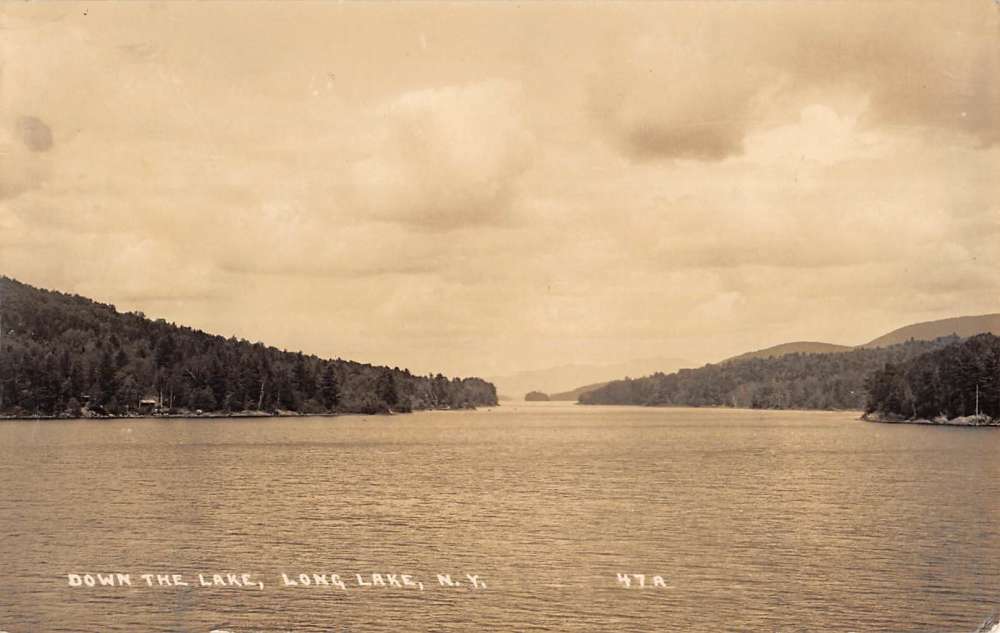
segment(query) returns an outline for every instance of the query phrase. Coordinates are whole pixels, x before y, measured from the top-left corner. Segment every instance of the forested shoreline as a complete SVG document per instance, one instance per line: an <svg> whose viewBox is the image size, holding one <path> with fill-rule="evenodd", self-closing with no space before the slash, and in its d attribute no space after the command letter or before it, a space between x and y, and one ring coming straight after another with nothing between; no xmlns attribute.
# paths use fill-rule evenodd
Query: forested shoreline
<svg viewBox="0 0 1000 633"><path fill-rule="evenodd" d="M616 381L580 396L581 404L613 404L659 406L713 406L766 409L863 410L865 420L977 426L1000 424L1000 337L987 333L962 339L955 335L930 341L911 341L883 348L858 348L845 352L819 353L793 353L778 357L747 359L639 378Z"/></svg>
<svg viewBox="0 0 1000 633"><path fill-rule="evenodd" d="M121 313L112 305L99 303L83 297L35 288L6 277L0 277L0 417L78 417L164 414L251 415L408 412L422 409L494 406L498 402L494 385L479 378L448 378L440 374L423 376L399 369L285 351L256 342L213 335L195 329L148 318L140 312Z"/></svg>
<svg viewBox="0 0 1000 633"><path fill-rule="evenodd" d="M859 348L843 352L819 353L793 353L771 358L753 358L709 365L695 369L685 369L669 374L658 373L647 377L614 381L601 388L581 395L579 401L583 404L619 404L657 406L716 406L760 409L863 410L867 402L866 381L872 373L887 363L897 364L958 342L960 338L952 336L929 341L912 341L883 348Z"/></svg>
<svg viewBox="0 0 1000 633"><path fill-rule="evenodd" d="M496 387L481 379L415 375L407 370L318 357L220 336L131 313L83 297L40 289L0 276L0 417L76 417L198 414L206 417L404 412L423 409L493 406L497 404ZM870 419L898 421L943 421L982 414L986 419L1000 419L1000 337L984 333L964 340L956 336L832 353L793 353L771 358L752 358L613 382L580 396L579 403L660 406L714 406L765 409L863 410Z"/></svg>
<svg viewBox="0 0 1000 633"><path fill-rule="evenodd" d="M867 386L868 397L864 413L870 418L881 421L922 421L928 423L944 423L959 419L964 425L993 424L1000 420L1000 337L988 333L974 336L952 345L924 354L901 363L887 363L870 376Z"/></svg>

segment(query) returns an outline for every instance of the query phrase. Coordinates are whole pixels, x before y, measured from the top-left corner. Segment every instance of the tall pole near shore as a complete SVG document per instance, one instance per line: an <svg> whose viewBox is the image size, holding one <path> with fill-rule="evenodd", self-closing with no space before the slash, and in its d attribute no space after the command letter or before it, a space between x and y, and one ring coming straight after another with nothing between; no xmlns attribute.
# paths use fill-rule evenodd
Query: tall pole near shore
<svg viewBox="0 0 1000 633"><path fill-rule="evenodd" d="M0 283L0 360L3 356L3 324L2 320L3 312L3 290L4 286ZM4 400L4 391L5 381L2 375L0 375L0 410L3 410Z"/></svg>

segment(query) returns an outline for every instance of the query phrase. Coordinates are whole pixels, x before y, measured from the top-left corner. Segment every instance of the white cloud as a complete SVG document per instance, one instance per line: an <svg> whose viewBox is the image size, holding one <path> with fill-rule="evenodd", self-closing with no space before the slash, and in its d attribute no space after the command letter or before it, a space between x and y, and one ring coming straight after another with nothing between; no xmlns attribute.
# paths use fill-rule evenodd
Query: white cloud
<svg viewBox="0 0 1000 633"><path fill-rule="evenodd" d="M429 230L448 230L465 226L502 223L508 218L515 199L517 180L530 164L534 140L522 117L524 108L521 89L515 82L489 81L477 84L422 90L404 94L377 109L368 120L375 129L365 158L356 163L351 170L352 205L375 218Z"/></svg>

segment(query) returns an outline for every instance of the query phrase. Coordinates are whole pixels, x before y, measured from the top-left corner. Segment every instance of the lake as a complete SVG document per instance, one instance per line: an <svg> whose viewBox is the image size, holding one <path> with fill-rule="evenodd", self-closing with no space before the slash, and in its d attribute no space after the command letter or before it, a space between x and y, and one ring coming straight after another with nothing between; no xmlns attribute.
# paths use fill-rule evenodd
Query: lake
<svg viewBox="0 0 1000 633"><path fill-rule="evenodd" d="M377 417L0 422L0 630L11 632L70 632L349 631L801 631L971 633L1000 602L1000 430L869 424L849 412L781 412L715 409L666 409L511 403L491 409Z"/></svg>

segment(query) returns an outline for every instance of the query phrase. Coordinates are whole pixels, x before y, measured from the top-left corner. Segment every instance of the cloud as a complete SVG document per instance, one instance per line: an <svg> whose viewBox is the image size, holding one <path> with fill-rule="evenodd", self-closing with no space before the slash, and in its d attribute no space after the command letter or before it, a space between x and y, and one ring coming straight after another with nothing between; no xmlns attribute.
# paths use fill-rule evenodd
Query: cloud
<svg viewBox="0 0 1000 633"><path fill-rule="evenodd" d="M390 276L431 275L441 269L444 245L432 241L416 239L402 226L365 223L354 225L337 223L337 218L288 214L281 221L267 221L260 217L249 218L238 232L229 232L220 224L212 234L226 237L216 238L217 247L212 256L224 272L246 275L261 275L294 276L308 278L357 279Z"/></svg>
<svg viewBox="0 0 1000 633"><path fill-rule="evenodd" d="M718 160L741 152L746 129L751 125L766 87L768 69L749 64L732 43L717 41L722 46L702 47L698 41L713 37L697 29L690 31L666 28L658 34L643 36L626 48L623 55L611 62L600 77L600 83L592 89L592 109L615 145L632 158L643 159L666 157L702 160Z"/></svg>
<svg viewBox="0 0 1000 633"><path fill-rule="evenodd" d="M534 138L523 119L523 95L518 83L494 80L481 83L408 92L376 108L372 120L375 130L367 142L366 156L354 164L350 174L352 205L372 218L431 231L446 231L467 226L497 224L508 218L516 195L517 180L530 164Z"/></svg>
<svg viewBox="0 0 1000 633"><path fill-rule="evenodd" d="M0 119L0 200L16 197L27 191L38 188L49 177L51 168L47 153L53 144L51 131L46 124L36 117L22 116L12 121Z"/></svg>
<svg viewBox="0 0 1000 633"><path fill-rule="evenodd" d="M20 116L17 120L17 130L22 141L27 148L34 152L43 152L47 151L52 147L53 143L52 133L50 129L43 121L36 117L32 116Z"/></svg>
<svg viewBox="0 0 1000 633"><path fill-rule="evenodd" d="M874 126L912 126L931 131L962 134L985 146L1000 140L1000 52L996 42L997 12L989 2L949 3L929 2L920 4L874 3L858 6L836 3L796 6L785 3L742 3L673 7L667 20L611 55L592 88L592 109L607 138L626 155L637 160L661 158L717 161L743 153L746 137L755 130L780 124L811 103L868 102L865 121Z"/></svg>

